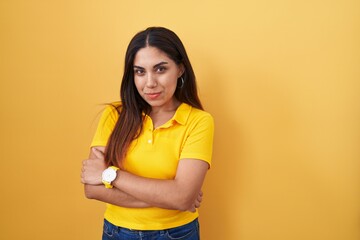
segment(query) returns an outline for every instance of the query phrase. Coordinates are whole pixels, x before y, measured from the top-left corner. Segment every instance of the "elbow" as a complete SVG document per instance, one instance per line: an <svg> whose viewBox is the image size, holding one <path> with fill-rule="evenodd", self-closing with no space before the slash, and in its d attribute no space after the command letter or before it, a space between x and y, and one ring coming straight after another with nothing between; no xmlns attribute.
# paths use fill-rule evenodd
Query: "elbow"
<svg viewBox="0 0 360 240"><path fill-rule="evenodd" d="M187 196L183 196L175 202L177 203L175 208L180 211L195 211L195 201L194 197Z"/></svg>
<svg viewBox="0 0 360 240"><path fill-rule="evenodd" d="M186 211L195 212L195 207L193 203L183 202L185 203L179 204L178 203L177 210L185 212Z"/></svg>
<svg viewBox="0 0 360 240"><path fill-rule="evenodd" d="M187 188L182 188L180 187L175 190L172 195L171 199L167 199L168 203L173 204L172 208L176 210L182 211L186 211L195 212L197 207L199 207L202 199L198 197L199 193L199 191Z"/></svg>
<svg viewBox="0 0 360 240"><path fill-rule="evenodd" d="M92 194L85 192L85 194L84 194L87 199L94 199L94 196Z"/></svg>
<svg viewBox="0 0 360 240"><path fill-rule="evenodd" d="M85 185L84 188L84 194L87 199L95 199L95 195L93 190L92 192L92 187L89 185Z"/></svg>
<svg viewBox="0 0 360 240"><path fill-rule="evenodd" d="M186 211L192 211L192 204L181 204L181 205L179 204L176 208L177 210L185 212Z"/></svg>

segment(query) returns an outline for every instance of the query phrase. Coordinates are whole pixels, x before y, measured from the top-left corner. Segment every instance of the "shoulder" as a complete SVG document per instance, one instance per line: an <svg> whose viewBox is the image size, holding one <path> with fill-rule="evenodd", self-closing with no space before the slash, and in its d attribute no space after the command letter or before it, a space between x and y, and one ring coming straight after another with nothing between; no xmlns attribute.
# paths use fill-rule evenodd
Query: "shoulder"
<svg viewBox="0 0 360 240"><path fill-rule="evenodd" d="M114 115L118 114L117 115L121 112L122 107L122 103L120 102L114 102L110 103L107 103L103 111L105 112L103 113L112 114L116 114Z"/></svg>
<svg viewBox="0 0 360 240"><path fill-rule="evenodd" d="M189 123L200 123L200 122L205 124L212 125L214 124L214 120L212 115L208 112L194 107L189 106L189 115L188 119Z"/></svg>
<svg viewBox="0 0 360 240"><path fill-rule="evenodd" d="M190 115L196 116L199 117L209 118L213 118L211 114L208 112L204 110L199 109L194 107L191 107L191 111Z"/></svg>
<svg viewBox="0 0 360 240"><path fill-rule="evenodd" d="M120 102L113 102L106 104L106 105L103 110L102 117L103 121L110 120L114 121L116 122L119 117L119 114L122 108L122 103Z"/></svg>
<svg viewBox="0 0 360 240"><path fill-rule="evenodd" d="M201 118L213 119L212 115L208 112L204 110L196 108L186 104L188 107L190 111L190 117Z"/></svg>

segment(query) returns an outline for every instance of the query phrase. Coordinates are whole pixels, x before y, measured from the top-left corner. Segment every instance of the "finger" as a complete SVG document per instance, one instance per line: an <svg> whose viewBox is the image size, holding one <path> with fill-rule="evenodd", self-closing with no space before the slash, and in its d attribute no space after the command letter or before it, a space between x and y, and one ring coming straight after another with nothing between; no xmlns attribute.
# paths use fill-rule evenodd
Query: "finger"
<svg viewBox="0 0 360 240"><path fill-rule="evenodd" d="M203 198L202 196L198 196L197 201L201 202Z"/></svg>
<svg viewBox="0 0 360 240"><path fill-rule="evenodd" d="M203 194L202 190L200 190L199 195L202 196L203 196Z"/></svg>
<svg viewBox="0 0 360 240"><path fill-rule="evenodd" d="M200 206L202 201L202 197L198 199L195 201L195 204L199 207Z"/></svg>
<svg viewBox="0 0 360 240"><path fill-rule="evenodd" d="M96 157L100 159L104 159L104 153L103 152L96 148L92 148L92 151Z"/></svg>

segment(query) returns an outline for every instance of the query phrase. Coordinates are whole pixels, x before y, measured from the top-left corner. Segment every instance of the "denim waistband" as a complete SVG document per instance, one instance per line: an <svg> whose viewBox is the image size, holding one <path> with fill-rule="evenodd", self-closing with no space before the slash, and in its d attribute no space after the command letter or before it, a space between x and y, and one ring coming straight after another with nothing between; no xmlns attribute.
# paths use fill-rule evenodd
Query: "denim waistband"
<svg viewBox="0 0 360 240"><path fill-rule="evenodd" d="M144 230L130 229L114 225L105 219L104 220L103 239L108 239L109 236L112 239L118 239L118 237L122 236L122 240L125 236L125 239L179 239L176 237L181 236L185 237L186 235L191 238L178 238L181 239L198 239L199 231L199 226L198 219L196 219L191 222L178 227L171 228L162 230Z"/></svg>

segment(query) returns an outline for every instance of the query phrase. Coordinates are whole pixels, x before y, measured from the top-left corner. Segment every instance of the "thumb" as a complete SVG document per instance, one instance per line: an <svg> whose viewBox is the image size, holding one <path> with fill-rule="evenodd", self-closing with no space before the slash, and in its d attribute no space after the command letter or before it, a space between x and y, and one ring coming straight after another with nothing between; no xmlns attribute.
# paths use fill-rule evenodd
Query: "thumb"
<svg viewBox="0 0 360 240"><path fill-rule="evenodd" d="M100 150L96 148L92 148L92 151L96 157L96 158L104 160L104 153Z"/></svg>

